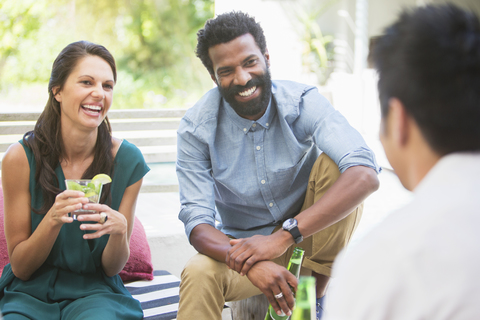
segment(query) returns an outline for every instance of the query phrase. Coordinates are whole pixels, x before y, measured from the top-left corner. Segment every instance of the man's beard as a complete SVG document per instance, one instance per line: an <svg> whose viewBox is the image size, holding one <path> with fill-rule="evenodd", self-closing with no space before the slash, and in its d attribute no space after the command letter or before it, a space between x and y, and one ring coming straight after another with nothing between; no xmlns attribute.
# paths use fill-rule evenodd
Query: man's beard
<svg viewBox="0 0 480 320"><path fill-rule="evenodd" d="M271 85L272 87L271 77L268 69L266 69L263 75L253 78L244 86L233 86L230 88L224 88L218 85L218 88L222 96L230 105L239 116L246 117L257 115L265 111L268 106L271 96ZM235 99L235 95L239 92L242 92L255 86L259 88L260 86L262 90L260 95L254 99L247 102L240 102Z"/></svg>

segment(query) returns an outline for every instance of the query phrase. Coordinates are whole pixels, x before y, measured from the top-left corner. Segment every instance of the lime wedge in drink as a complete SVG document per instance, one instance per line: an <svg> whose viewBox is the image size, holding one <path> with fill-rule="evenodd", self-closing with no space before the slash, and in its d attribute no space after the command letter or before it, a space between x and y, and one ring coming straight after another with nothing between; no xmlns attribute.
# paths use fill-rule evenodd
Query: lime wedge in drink
<svg viewBox="0 0 480 320"><path fill-rule="evenodd" d="M94 184L96 192L99 193L100 193L100 187L105 184L111 183L112 181L112 179L106 174L96 174L92 179L92 183Z"/></svg>
<svg viewBox="0 0 480 320"><path fill-rule="evenodd" d="M83 193L83 189L82 186L78 183L74 181L70 180L68 180L67 183L67 189L72 190L82 191Z"/></svg>
<svg viewBox="0 0 480 320"><path fill-rule="evenodd" d="M85 186L84 185L85 192L90 192L88 191L94 192L96 188L95 184L91 182L87 182L89 183Z"/></svg>
<svg viewBox="0 0 480 320"><path fill-rule="evenodd" d="M89 202L94 203L98 203L99 195L95 192L92 192L85 194L85 198L86 196L89 200Z"/></svg>
<svg viewBox="0 0 480 320"><path fill-rule="evenodd" d="M98 174L92 178L92 183L96 184L94 185L101 184L107 184L112 182L112 180L109 175L103 174Z"/></svg>
<svg viewBox="0 0 480 320"><path fill-rule="evenodd" d="M85 193L85 197L89 198L89 199L94 196L97 196L98 198L99 191L97 191L97 189L94 183L90 182L85 186L83 188L83 192ZM91 199L91 201L96 202L96 200L95 199Z"/></svg>

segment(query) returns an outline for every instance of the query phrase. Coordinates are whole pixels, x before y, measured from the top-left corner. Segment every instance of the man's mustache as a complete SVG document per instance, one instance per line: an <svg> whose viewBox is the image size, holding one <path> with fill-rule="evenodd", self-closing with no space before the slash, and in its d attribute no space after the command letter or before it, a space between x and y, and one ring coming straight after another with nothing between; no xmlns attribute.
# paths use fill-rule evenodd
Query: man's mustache
<svg viewBox="0 0 480 320"><path fill-rule="evenodd" d="M227 95L232 97L236 94L244 91L255 86L260 86L264 84L266 82L261 78L254 78L249 81L248 81L246 85L244 86L237 85L233 86L226 91Z"/></svg>

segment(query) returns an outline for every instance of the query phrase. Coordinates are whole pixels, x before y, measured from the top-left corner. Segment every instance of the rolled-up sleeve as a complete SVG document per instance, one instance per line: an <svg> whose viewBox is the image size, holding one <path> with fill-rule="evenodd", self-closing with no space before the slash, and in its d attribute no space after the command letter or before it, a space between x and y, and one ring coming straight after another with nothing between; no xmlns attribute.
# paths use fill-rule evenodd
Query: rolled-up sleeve
<svg viewBox="0 0 480 320"><path fill-rule="evenodd" d="M349 124L345 117L339 112L322 96L315 90L309 90L302 98L302 102L300 105L302 126L306 130L305 134L311 136L315 144L319 149L327 154L338 166L341 173L351 167L360 165L373 168L378 174L381 170L376 161L374 153L367 145L361 134Z"/></svg>
<svg viewBox="0 0 480 320"><path fill-rule="evenodd" d="M215 226L215 208L214 183L211 172L211 163L209 155L208 145L202 137L200 128L184 117L181 122L177 134L177 155L176 170L179 183L179 187L181 207L179 218L184 224L187 237L190 238L190 234L194 227L200 224L207 224Z"/></svg>

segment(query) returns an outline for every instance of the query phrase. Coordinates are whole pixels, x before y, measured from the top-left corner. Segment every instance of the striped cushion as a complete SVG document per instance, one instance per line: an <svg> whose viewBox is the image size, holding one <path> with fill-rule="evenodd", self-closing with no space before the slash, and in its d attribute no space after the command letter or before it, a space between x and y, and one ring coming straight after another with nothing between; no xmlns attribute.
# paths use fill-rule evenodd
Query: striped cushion
<svg viewBox="0 0 480 320"><path fill-rule="evenodd" d="M176 319L178 309L179 295L179 289L180 279L166 271L162 270L155 270L153 273L154 279L150 281L141 280L124 284L127 289L132 295L136 299L140 301L144 314L144 320L169 320ZM231 319L231 309L225 305L222 314L222 319Z"/></svg>
<svg viewBox="0 0 480 320"><path fill-rule="evenodd" d="M160 270L154 270L154 279L150 281L144 281L144 280L127 283L125 286L135 299L139 300L144 311L144 319L149 320L168 320L175 319L177 314L179 298L179 289L180 279L166 271Z"/></svg>

